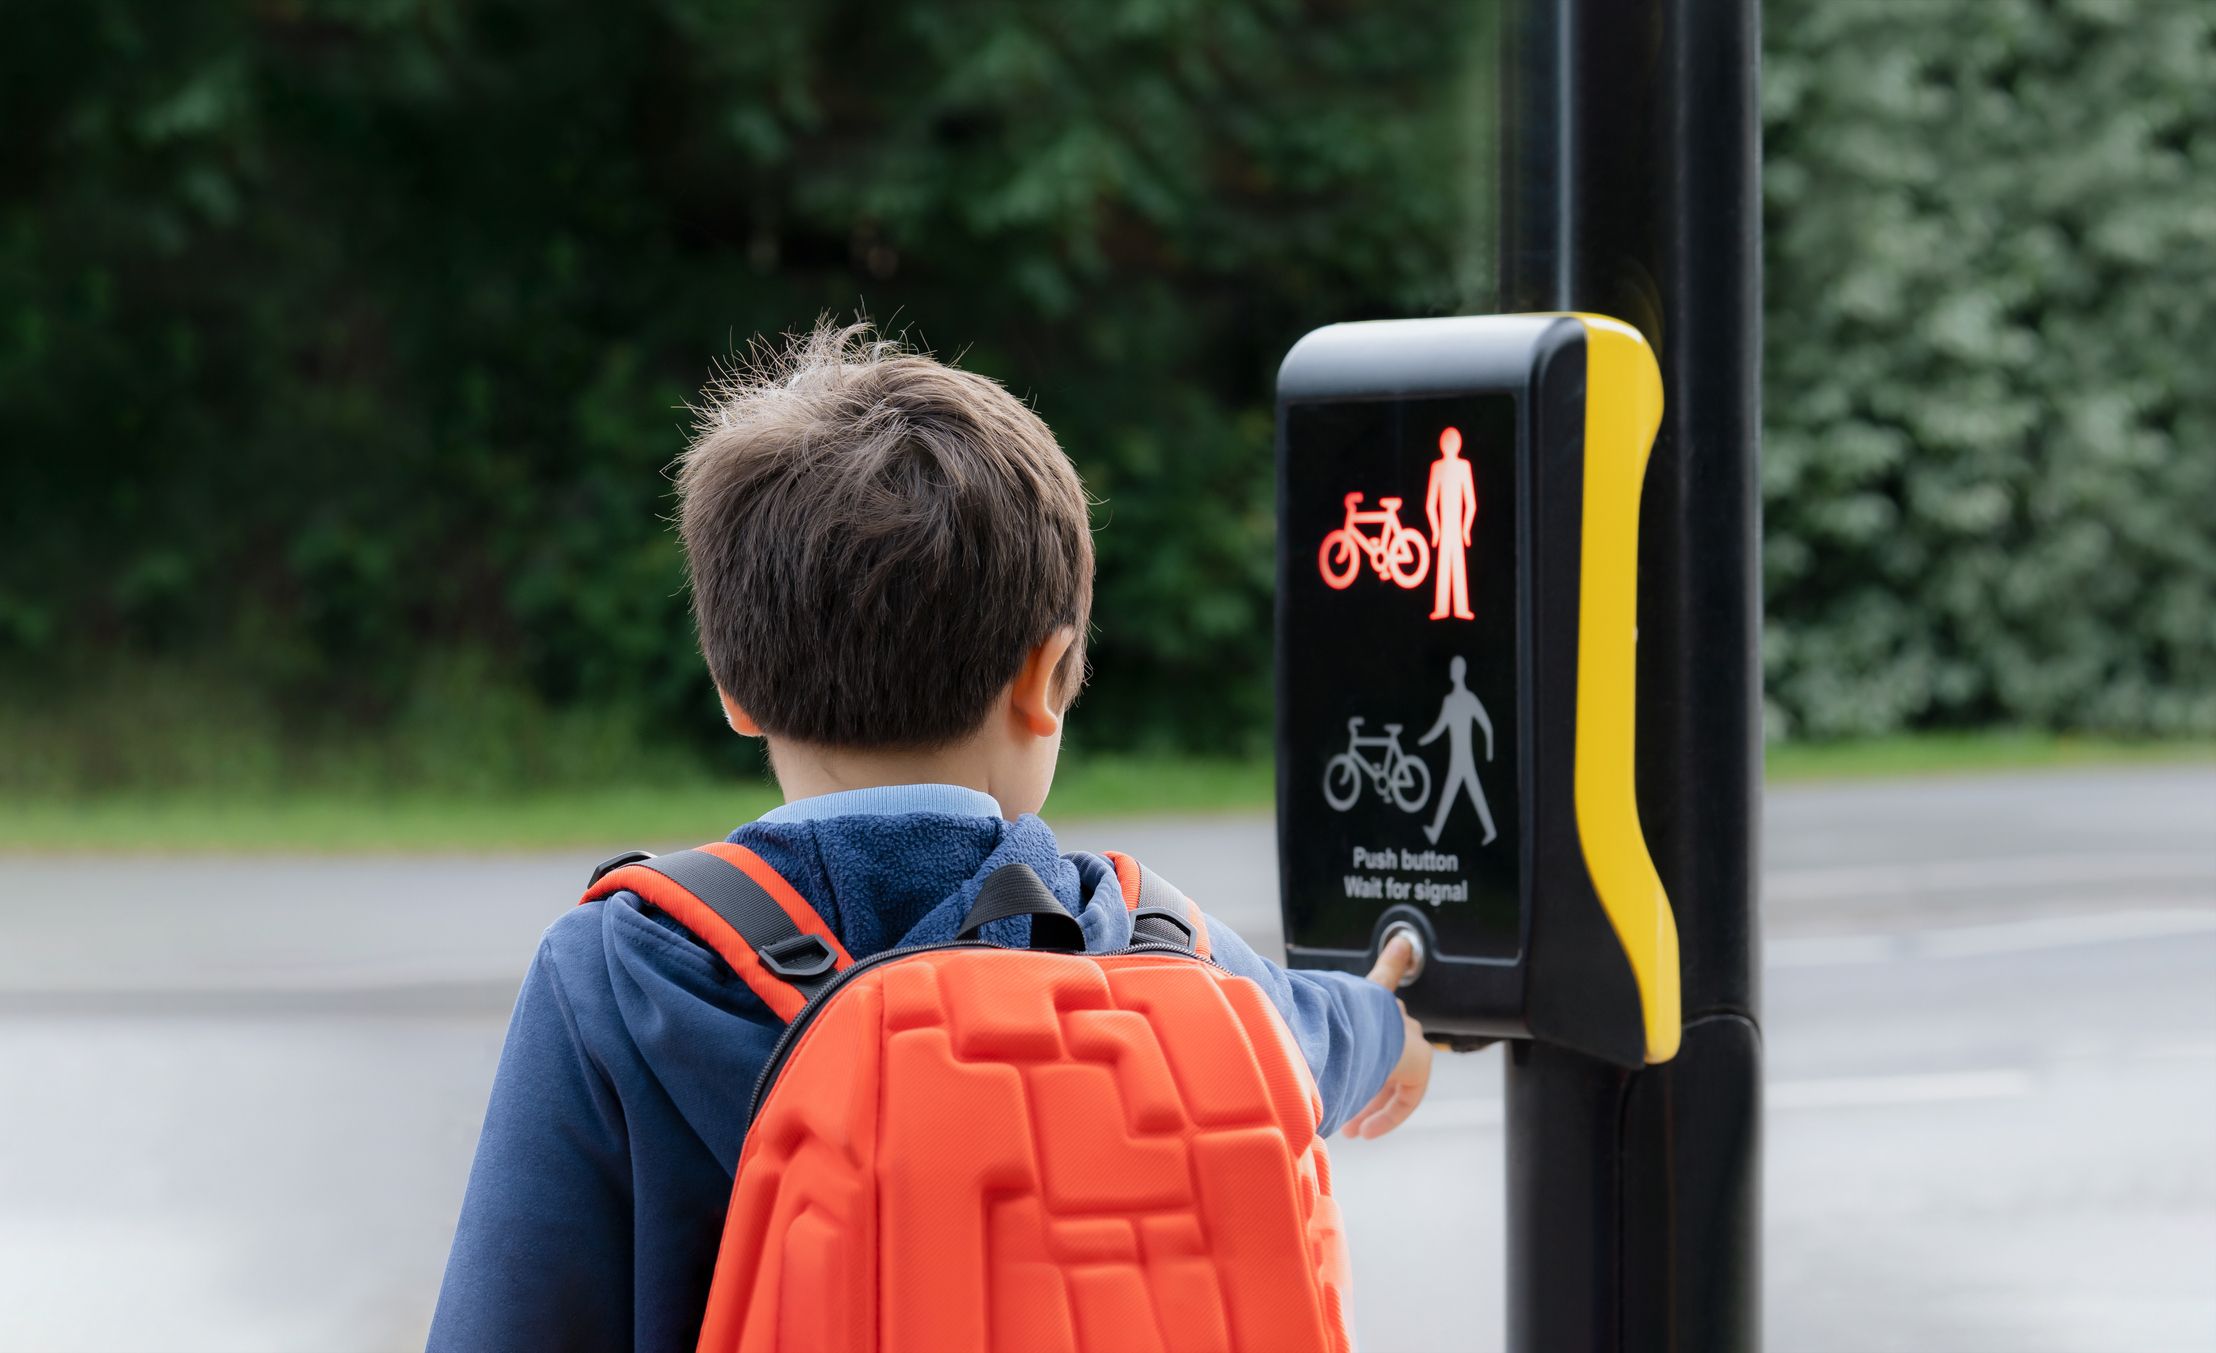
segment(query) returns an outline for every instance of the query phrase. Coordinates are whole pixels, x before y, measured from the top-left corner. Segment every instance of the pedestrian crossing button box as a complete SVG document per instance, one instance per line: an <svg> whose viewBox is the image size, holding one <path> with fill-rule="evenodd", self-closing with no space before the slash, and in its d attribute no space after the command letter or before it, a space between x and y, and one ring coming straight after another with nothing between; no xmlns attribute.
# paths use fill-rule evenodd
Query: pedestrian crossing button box
<svg viewBox="0 0 2216 1353"><path fill-rule="evenodd" d="M1400 994L1431 1036L1457 1042L1533 1036L1631 1066L1672 1056L1679 1033L1675 923L1640 831L1632 776L1638 497L1661 411L1661 381L1650 349L1628 324L1592 315L1518 315L1337 324L1307 334L1284 359L1277 386L1277 793L1281 899L1288 953L1295 964L1366 973L1389 931L1405 924L1422 938L1427 962Z"/></svg>

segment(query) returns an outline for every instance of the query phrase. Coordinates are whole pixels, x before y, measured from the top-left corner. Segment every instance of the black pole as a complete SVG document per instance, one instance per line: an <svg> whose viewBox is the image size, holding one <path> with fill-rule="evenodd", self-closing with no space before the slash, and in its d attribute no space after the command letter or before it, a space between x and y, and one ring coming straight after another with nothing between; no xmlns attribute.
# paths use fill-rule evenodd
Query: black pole
<svg viewBox="0 0 2216 1353"><path fill-rule="evenodd" d="M1644 489L1641 529L1637 732L1638 796L1647 839L1676 914L1682 955L1683 1047L1673 1062L1628 1073L1546 1044L1514 1043L1507 1066L1508 1347L1515 1352L1728 1353L1760 1347L1760 1033L1756 1015L1756 849L1760 785L1758 381L1760 340L1759 23L1756 0L1519 0L1503 32L1502 310L1593 310L1635 323L1658 352L1667 406Z"/></svg>

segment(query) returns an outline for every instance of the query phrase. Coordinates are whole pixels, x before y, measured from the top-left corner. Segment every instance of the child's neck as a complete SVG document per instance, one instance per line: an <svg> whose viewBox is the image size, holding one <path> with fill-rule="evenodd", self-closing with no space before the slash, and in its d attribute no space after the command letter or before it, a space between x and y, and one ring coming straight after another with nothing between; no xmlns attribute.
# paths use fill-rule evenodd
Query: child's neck
<svg viewBox="0 0 2216 1353"><path fill-rule="evenodd" d="M786 801L863 788L920 784L948 784L974 789L1000 799L995 790L995 756L979 739L973 738L943 747L926 750L853 749L771 740L769 751L774 771Z"/></svg>

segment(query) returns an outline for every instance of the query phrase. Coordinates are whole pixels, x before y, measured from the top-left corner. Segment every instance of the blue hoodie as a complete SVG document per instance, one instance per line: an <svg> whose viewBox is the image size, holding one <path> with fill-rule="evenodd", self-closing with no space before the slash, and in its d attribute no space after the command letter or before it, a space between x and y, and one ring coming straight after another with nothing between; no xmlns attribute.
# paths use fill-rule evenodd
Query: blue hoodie
<svg viewBox="0 0 2216 1353"><path fill-rule="evenodd" d="M428 1343L438 1353L633 1349L656 1353L688 1353L696 1342L740 1150L750 1091L783 1025L716 955L673 920L627 893L571 909L545 932L512 1015ZM811 903L856 959L890 948L952 940L986 874L1009 862L1026 862L1081 922L1091 951L1126 944L1130 923L1110 866L1096 855L1061 855L1050 829L1035 815L1008 823L990 797L953 786L909 786L801 799L733 832L729 840L754 850ZM1289 1024L1320 1089L1326 1135L1375 1095L1401 1051L1403 1025L1391 993L1347 974L1282 970L1213 918L1208 931L1216 963L1259 984ZM1027 922L1012 919L985 927L985 939L1021 946Z"/></svg>

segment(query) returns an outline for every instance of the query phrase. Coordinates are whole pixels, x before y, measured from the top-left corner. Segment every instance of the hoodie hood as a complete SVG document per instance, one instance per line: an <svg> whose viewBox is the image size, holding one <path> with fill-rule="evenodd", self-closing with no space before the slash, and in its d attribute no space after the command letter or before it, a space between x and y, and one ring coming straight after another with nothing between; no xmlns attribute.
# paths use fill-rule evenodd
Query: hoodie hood
<svg viewBox="0 0 2216 1353"><path fill-rule="evenodd" d="M1129 940L1129 922L1111 867L1096 855L1061 856L1051 830L1034 814L1014 822L972 815L912 813L748 824L727 838L756 852L808 901L856 960L890 949L952 942L986 877L1007 863L1026 863L1082 924L1090 950L1116 949ZM618 1021L580 1028L591 1055L605 1067L638 1067L651 1076L705 1149L729 1171L738 1158L755 1078L784 1027L719 957L672 919L627 893L609 898L601 909L601 941ZM987 942L1024 948L1028 923L1017 918L991 923L980 933Z"/></svg>

